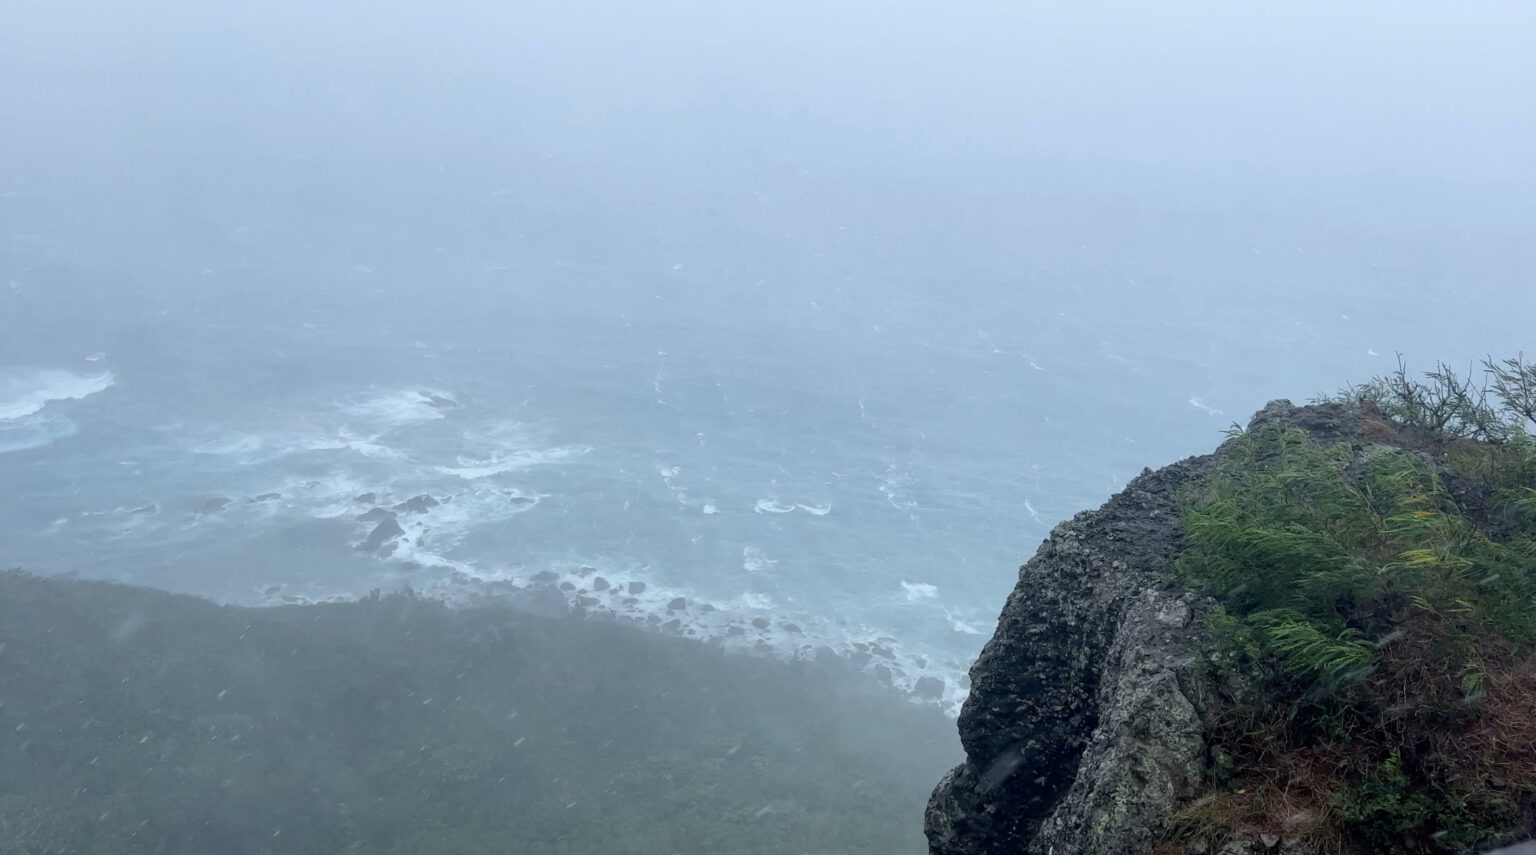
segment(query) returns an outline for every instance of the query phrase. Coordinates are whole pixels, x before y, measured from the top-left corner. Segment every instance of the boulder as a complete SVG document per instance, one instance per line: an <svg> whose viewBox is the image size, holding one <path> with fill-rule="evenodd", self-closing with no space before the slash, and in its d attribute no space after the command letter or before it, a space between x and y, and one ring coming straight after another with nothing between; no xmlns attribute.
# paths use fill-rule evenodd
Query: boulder
<svg viewBox="0 0 1536 855"><path fill-rule="evenodd" d="M1083 512L1055 527L1020 573L992 635L970 671L970 692L957 722L966 760L939 781L925 815L925 830L932 855L990 855L1003 852L1062 855L1145 855L1161 837L1171 814L1201 786L1206 748L1203 737L1214 691L1200 657L1206 640L1198 617L1206 602L1166 586L1171 561L1183 545L1177 494L1186 484L1206 476L1223 452L1192 458L1137 476L1098 510ZM1266 423L1306 429L1318 442L1363 441L1360 409L1335 403L1298 408L1278 400L1257 414L1249 428Z"/></svg>
<svg viewBox="0 0 1536 855"><path fill-rule="evenodd" d="M405 535L405 532L394 518L390 517L382 520L376 525L364 541L357 546L358 550L383 554L391 554L397 546L397 540Z"/></svg>
<svg viewBox="0 0 1536 855"><path fill-rule="evenodd" d="M421 494L395 505L390 509L398 513L420 514L443 503L432 495Z"/></svg>

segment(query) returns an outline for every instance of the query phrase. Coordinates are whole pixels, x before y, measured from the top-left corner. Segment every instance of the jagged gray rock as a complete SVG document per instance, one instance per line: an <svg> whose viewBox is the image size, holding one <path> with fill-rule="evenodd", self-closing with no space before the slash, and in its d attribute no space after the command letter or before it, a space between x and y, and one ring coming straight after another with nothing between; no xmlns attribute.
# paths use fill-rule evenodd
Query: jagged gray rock
<svg viewBox="0 0 1536 855"><path fill-rule="evenodd" d="M1205 702L1210 695L1198 614L1206 603L1167 586L1167 570L1182 543L1177 496L1183 485L1206 476L1223 452L1192 458L1140 475L1102 506L1058 525L1021 571L995 631L970 671L972 687L957 724L967 759L937 784L924 821L932 855L1096 855L1149 853L1174 809L1194 794L1203 774ZM1359 408L1333 404L1299 407L1275 400L1254 416L1249 428L1268 423L1304 429L1319 441L1365 444Z"/></svg>

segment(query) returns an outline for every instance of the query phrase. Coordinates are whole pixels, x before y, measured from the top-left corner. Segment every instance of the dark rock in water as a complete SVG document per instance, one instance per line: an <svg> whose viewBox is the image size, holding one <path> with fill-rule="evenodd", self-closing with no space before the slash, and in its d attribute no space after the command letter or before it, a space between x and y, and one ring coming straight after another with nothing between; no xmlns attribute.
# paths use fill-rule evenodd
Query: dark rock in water
<svg viewBox="0 0 1536 855"><path fill-rule="evenodd" d="M762 617L756 617L752 619L751 624L758 629L767 629L770 625L769 619Z"/></svg>
<svg viewBox="0 0 1536 855"><path fill-rule="evenodd" d="M518 495L511 495L508 499L511 504L515 506L527 506L535 504L538 500L534 498Z"/></svg>
<svg viewBox="0 0 1536 855"><path fill-rule="evenodd" d="M278 500L282 498L281 493L270 492L257 495L249 499L249 503L260 503Z"/></svg>
<svg viewBox="0 0 1536 855"><path fill-rule="evenodd" d="M158 506L155 504L150 504L131 509L129 513L134 515L151 514L158 512Z"/></svg>
<svg viewBox="0 0 1536 855"><path fill-rule="evenodd" d="M745 634L745 629L738 625L732 625L727 628L727 636L741 636Z"/></svg>
<svg viewBox="0 0 1536 855"><path fill-rule="evenodd" d="M914 683L913 692L917 697L932 700L938 700L942 698L945 686L944 681L936 677L930 676L925 676L920 678Z"/></svg>
<svg viewBox="0 0 1536 855"><path fill-rule="evenodd" d="M282 585L271 585L263 589L263 594L267 596L271 596L279 593L282 589Z"/></svg>
<svg viewBox="0 0 1536 855"><path fill-rule="evenodd" d="M531 582L542 584L549 584L557 581L560 577L558 573L546 570L538 573L531 577Z"/></svg>
<svg viewBox="0 0 1536 855"><path fill-rule="evenodd" d="M375 504L378 500L378 495L374 492L366 492L356 496L352 499L357 503L362 504Z"/></svg>
<svg viewBox="0 0 1536 855"><path fill-rule="evenodd" d="M788 622L781 624L785 630L789 632L799 634L803 633L802 629L799 625Z"/></svg>
<svg viewBox="0 0 1536 855"><path fill-rule="evenodd" d="M658 615L650 614L646 616L646 622L653 624L657 624L661 623L661 619Z"/></svg>
<svg viewBox="0 0 1536 855"><path fill-rule="evenodd" d="M628 594L635 595L642 593L646 590L646 583L642 581L632 581L628 583L627 588Z"/></svg>
<svg viewBox="0 0 1536 855"><path fill-rule="evenodd" d="M872 655L864 651L855 651L848 656L849 660L855 665L861 668L870 664L873 660Z"/></svg>
<svg viewBox="0 0 1536 855"><path fill-rule="evenodd" d="M894 678L893 673L889 667L884 665L876 665L871 671L879 681L887 685L892 684Z"/></svg>
<svg viewBox="0 0 1536 855"><path fill-rule="evenodd" d="M357 546L358 550L379 553L393 552L398 538L403 537L405 533L396 520L392 517L379 522L364 541Z"/></svg>
<svg viewBox="0 0 1536 855"><path fill-rule="evenodd" d="M576 598L577 604L584 607L591 607L599 605L601 601L597 598L589 596L580 596Z"/></svg>
<svg viewBox="0 0 1536 855"><path fill-rule="evenodd" d="M675 618L665 622L661 626L662 629L670 632L677 632L681 627L681 620Z"/></svg>
<svg viewBox="0 0 1536 855"><path fill-rule="evenodd" d="M598 576L594 578L592 585L593 590L598 592L607 591L610 587L610 583L604 577Z"/></svg>
<svg viewBox="0 0 1536 855"><path fill-rule="evenodd" d="M443 504L440 500L430 495L419 495L393 506L391 510L400 513L423 513L432 508Z"/></svg>
<svg viewBox="0 0 1536 855"><path fill-rule="evenodd" d="M630 597L626 597L621 600L623 605L630 606L636 606L639 602L638 598Z"/></svg>
<svg viewBox="0 0 1536 855"><path fill-rule="evenodd" d="M683 597L676 597L669 602L667 607L668 611L672 611L683 610L687 608L687 600Z"/></svg>
<svg viewBox="0 0 1536 855"><path fill-rule="evenodd" d="M967 760L939 781L926 811L925 828L931 855L983 855L1003 852L1073 854L1151 852L1175 810L1197 794L1204 775L1206 699L1218 696L1208 682L1197 615L1204 601L1165 586L1169 564L1182 546L1178 493L1184 485L1206 476L1225 452L1225 446L1213 455L1188 459L1155 471L1145 471L1096 511L1083 512L1056 527L1020 572L994 633L971 669L972 686L957 723ZM1300 407L1275 401L1255 416L1250 429L1266 423L1304 429L1319 443L1349 442L1364 447L1360 408L1335 404Z"/></svg>
<svg viewBox="0 0 1536 855"><path fill-rule="evenodd" d="M361 522L380 522L384 520L392 520L396 519L396 514L390 511L380 507L376 507L365 513L358 515L355 519Z"/></svg>
<svg viewBox="0 0 1536 855"><path fill-rule="evenodd" d="M578 576L584 578L593 575L596 571L596 569L590 566L583 565L578 568L577 573Z"/></svg>
<svg viewBox="0 0 1536 855"><path fill-rule="evenodd" d="M698 605L699 611L703 613L710 613L716 611L717 609L713 604L707 603L702 603Z"/></svg>
<svg viewBox="0 0 1536 855"><path fill-rule="evenodd" d="M196 511L201 514L213 514L223 511L232 501L227 498L220 497L210 499L204 502Z"/></svg>
<svg viewBox="0 0 1536 855"><path fill-rule="evenodd" d="M877 644L870 647L870 652L875 655L887 659L894 659L894 653L882 645Z"/></svg>
<svg viewBox="0 0 1536 855"><path fill-rule="evenodd" d="M566 581L559 584L559 589L563 591L570 592L574 591L576 587L573 583Z"/></svg>
<svg viewBox="0 0 1536 855"><path fill-rule="evenodd" d="M928 660L924 657L920 656L915 656L913 659L913 663L919 668L926 668L928 664Z"/></svg>

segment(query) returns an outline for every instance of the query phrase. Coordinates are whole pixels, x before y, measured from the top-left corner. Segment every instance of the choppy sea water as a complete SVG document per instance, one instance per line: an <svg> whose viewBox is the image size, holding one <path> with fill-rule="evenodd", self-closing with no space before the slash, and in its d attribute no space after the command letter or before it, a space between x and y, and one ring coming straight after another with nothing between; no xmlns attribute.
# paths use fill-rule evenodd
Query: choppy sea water
<svg viewBox="0 0 1536 855"><path fill-rule="evenodd" d="M1260 237L1081 244L1071 235L1041 236L1027 254L1014 247L947 273L876 245L838 245L848 226L820 222L826 234L794 237L803 255L775 259L710 240L581 246L582 227L526 241L527 223L457 227L401 240L359 239L345 231L305 239L231 218L215 236L184 234L169 248L17 233L7 237L0 321L0 563L125 580L246 603L317 601L403 586L459 601L515 595L536 606L557 601L666 631L779 655L818 656L828 648L953 711L965 695L965 670L987 636L1020 564L1057 521L1098 504L1139 470L1213 447L1224 428L1275 396L1304 397L1391 367L1394 348L1422 359L1470 357L1517 334L1476 329L1425 341L1419 321L1475 311L1394 261L1390 248L1341 248L1330 235L1288 254ZM497 195L470 194L494 213Z"/></svg>

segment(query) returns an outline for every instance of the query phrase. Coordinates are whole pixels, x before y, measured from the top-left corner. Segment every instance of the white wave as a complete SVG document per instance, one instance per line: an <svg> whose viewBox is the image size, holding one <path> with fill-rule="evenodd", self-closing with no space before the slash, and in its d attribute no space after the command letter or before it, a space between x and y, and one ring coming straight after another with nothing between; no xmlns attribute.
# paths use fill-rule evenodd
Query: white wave
<svg viewBox="0 0 1536 855"><path fill-rule="evenodd" d="M659 466L658 471L663 479L670 479L675 478L681 474L681 468L677 466Z"/></svg>
<svg viewBox="0 0 1536 855"><path fill-rule="evenodd" d="M946 618L951 622L951 626L954 632L970 635L983 635L983 630L960 618L956 617L953 613L946 611Z"/></svg>
<svg viewBox="0 0 1536 855"><path fill-rule="evenodd" d="M1187 402L1192 406L1203 411L1211 416L1221 415L1222 411L1206 404L1201 398L1192 396Z"/></svg>
<svg viewBox="0 0 1536 855"><path fill-rule="evenodd" d="M749 572L758 572L769 569L778 564L777 560L769 557L760 548L753 546L748 546L743 549L743 569Z"/></svg>
<svg viewBox="0 0 1536 855"><path fill-rule="evenodd" d="M90 377L60 370L23 370L0 373L0 421L20 419L36 414L52 401L79 400L106 390L115 384L115 376L111 371Z"/></svg>
<svg viewBox="0 0 1536 855"><path fill-rule="evenodd" d="M305 440L301 443L305 449L314 451L347 450L375 459L398 459L404 456L401 452L377 442L378 436L363 437L354 435L343 427L335 437L316 437Z"/></svg>
<svg viewBox="0 0 1536 855"><path fill-rule="evenodd" d="M589 449L582 447L558 447L544 450L525 450L483 459L460 456L456 467L437 467L438 472L468 480L477 480L557 462L586 453Z"/></svg>
<svg viewBox="0 0 1536 855"><path fill-rule="evenodd" d="M0 453L23 451L48 445L56 440L72 436L78 432L78 428L73 421L59 417L52 417L45 414L24 419L0 421Z"/></svg>
<svg viewBox="0 0 1536 855"><path fill-rule="evenodd" d="M754 508L755 512L761 514L765 513L782 514L793 512L797 507L792 504L785 504L773 499L764 498L757 500Z"/></svg>
<svg viewBox="0 0 1536 855"><path fill-rule="evenodd" d="M745 609L762 611L774 609L775 601L768 595L758 592L744 592L733 601Z"/></svg>
<svg viewBox="0 0 1536 855"><path fill-rule="evenodd" d="M223 436L201 443L193 447L193 453L223 456L249 456L261 451L267 444L261 437L250 434L237 433Z"/></svg>
<svg viewBox="0 0 1536 855"><path fill-rule="evenodd" d="M373 391L343 407L345 414L395 427L419 422L437 420L445 417L445 410L457 406L457 402L450 393L432 389L413 388L401 390Z"/></svg>
<svg viewBox="0 0 1536 855"><path fill-rule="evenodd" d="M825 516L832 511L832 506L828 505L815 505L797 504L796 507L805 512L817 516Z"/></svg>
<svg viewBox="0 0 1536 855"><path fill-rule="evenodd" d="M1026 510L1034 521L1039 524L1045 524L1045 522L1026 497L1024 504Z"/></svg>
<svg viewBox="0 0 1536 855"><path fill-rule="evenodd" d="M921 600L936 598L938 591L935 585L924 583L916 583L903 580L900 582L908 602L917 602Z"/></svg>
<svg viewBox="0 0 1536 855"><path fill-rule="evenodd" d="M102 360L106 358L106 354L103 352L95 352L85 357L85 361L94 363Z"/></svg>
<svg viewBox="0 0 1536 855"><path fill-rule="evenodd" d="M714 515L719 513L718 507L712 503L705 503L702 508L702 513L706 515Z"/></svg>

